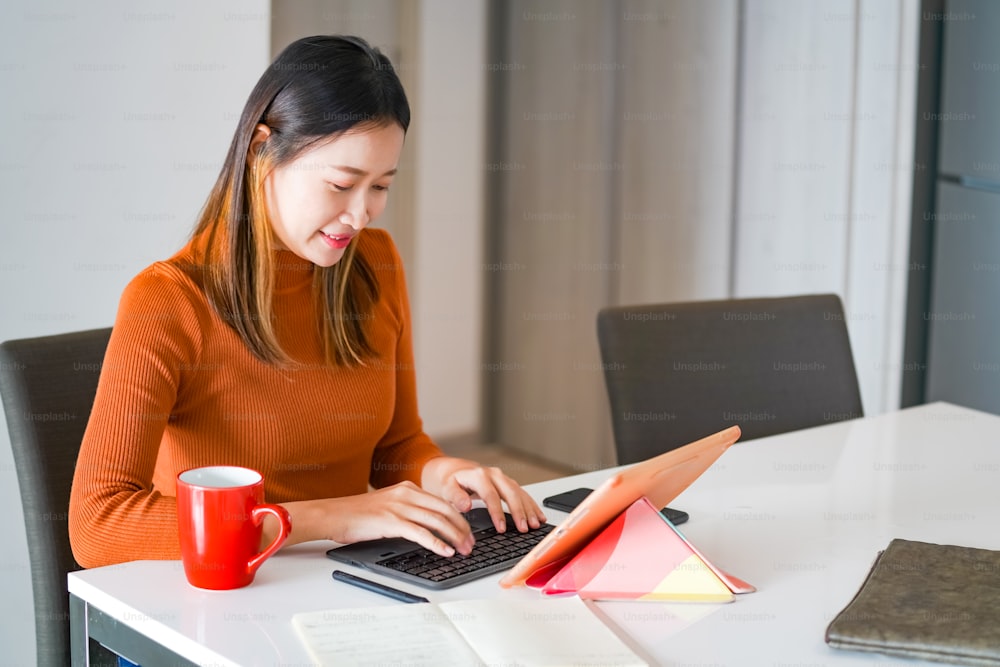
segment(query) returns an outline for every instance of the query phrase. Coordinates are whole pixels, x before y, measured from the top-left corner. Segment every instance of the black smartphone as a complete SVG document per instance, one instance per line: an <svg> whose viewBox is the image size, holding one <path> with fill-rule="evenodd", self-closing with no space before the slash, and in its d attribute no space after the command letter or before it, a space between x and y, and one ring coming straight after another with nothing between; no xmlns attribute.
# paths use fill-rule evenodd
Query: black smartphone
<svg viewBox="0 0 1000 667"><path fill-rule="evenodd" d="M589 488L579 488L554 495L543 499L543 506L569 513L593 491Z"/></svg>
<svg viewBox="0 0 1000 667"><path fill-rule="evenodd" d="M543 506L569 513L585 498L592 492L592 489L583 487L564 492L543 499ZM659 511L664 516L672 523L676 525L682 524L688 520L690 516L686 512L669 507L665 507Z"/></svg>

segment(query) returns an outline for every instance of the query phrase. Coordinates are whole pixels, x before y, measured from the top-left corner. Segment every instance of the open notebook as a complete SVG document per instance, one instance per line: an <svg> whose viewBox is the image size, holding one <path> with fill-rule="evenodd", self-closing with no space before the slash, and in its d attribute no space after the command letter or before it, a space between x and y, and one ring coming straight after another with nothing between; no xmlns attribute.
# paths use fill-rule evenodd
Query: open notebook
<svg viewBox="0 0 1000 667"><path fill-rule="evenodd" d="M429 667L464 667L477 664L496 665L598 665L636 667L648 664L632 650L576 596L556 599L498 599L454 601L437 604L407 604L354 609L339 609L301 613L293 616L293 625L315 662L321 665L425 665Z"/></svg>

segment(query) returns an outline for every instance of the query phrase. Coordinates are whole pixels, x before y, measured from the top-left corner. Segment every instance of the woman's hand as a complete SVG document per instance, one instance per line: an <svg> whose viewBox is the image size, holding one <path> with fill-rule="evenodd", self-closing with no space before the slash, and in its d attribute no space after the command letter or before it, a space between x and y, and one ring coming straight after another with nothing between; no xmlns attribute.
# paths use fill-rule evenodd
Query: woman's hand
<svg viewBox="0 0 1000 667"><path fill-rule="evenodd" d="M471 508L473 499L478 498L484 501L496 529L500 532L504 532L506 525L502 503L506 503L508 509L515 522L517 530L524 532L532 528L538 528L547 518L530 495L498 467L485 467L473 461L451 457L443 456L432 459L426 463L422 472L422 487L431 493L444 499L460 512L466 512Z"/></svg>
<svg viewBox="0 0 1000 667"><path fill-rule="evenodd" d="M454 506L440 497L427 492L409 481L356 496L281 503L291 516L292 531L284 546L313 540L326 539L345 544L382 538L402 537L448 558L457 552L467 554L471 552L474 542L468 522ZM264 527L261 544L266 546L277 532L276 520L269 516L264 518Z"/></svg>
<svg viewBox="0 0 1000 667"><path fill-rule="evenodd" d="M498 532L506 531L503 502L514 519L517 529L522 532L538 527L547 520L535 501L513 480L496 467L486 467L469 460L443 456L429 460L422 471L422 489L409 481L356 496L282 503L291 516L292 532L284 546L313 540L326 539L345 544L382 538L402 537L446 557L458 552L466 555L471 552L474 542L469 525L461 513L469 510L475 498L483 499ZM267 545L277 532L276 522L269 516L264 518L264 529L261 544Z"/></svg>
<svg viewBox="0 0 1000 667"><path fill-rule="evenodd" d="M403 482L392 486L373 491L364 495L339 499L341 505L336 511L345 513L349 520L345 522L341 531L330 536L335 542L350 543L388 537L402 537L444 556L453 556L456 550L460 553L467 554L471 552L474 542L468 522L452 505L409 482Z"/></svg>

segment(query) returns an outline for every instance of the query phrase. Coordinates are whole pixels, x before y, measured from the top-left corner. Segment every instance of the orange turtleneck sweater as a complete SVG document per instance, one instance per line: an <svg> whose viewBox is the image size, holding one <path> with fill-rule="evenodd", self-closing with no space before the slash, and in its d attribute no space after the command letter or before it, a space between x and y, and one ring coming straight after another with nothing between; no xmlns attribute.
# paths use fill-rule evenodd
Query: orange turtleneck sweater
<svg viewBox="0 0 1000 667"><path fill-rule="evenodd" d="M369 483L378 488L406 480L419 484L424 463L442 453L424 432L417 409L408 302L401 260L387 232L369 228L355 239L378 279L380 294L367 330L378 356L357 368L325 368L312 287L312 264L287 251L278 252L274 314L280 343L292 358L303 363L292 369L259 362L207 302L205 295L181 267L196 263L191 243L169 260L153 264L132 280L123 293L76 469L70 504L69 527L74 556L86 568L139 559L179 559L175 496L176 474L191 467L222 464L246 466L264 474L266 501L276 503L365 493Z"/></svg>

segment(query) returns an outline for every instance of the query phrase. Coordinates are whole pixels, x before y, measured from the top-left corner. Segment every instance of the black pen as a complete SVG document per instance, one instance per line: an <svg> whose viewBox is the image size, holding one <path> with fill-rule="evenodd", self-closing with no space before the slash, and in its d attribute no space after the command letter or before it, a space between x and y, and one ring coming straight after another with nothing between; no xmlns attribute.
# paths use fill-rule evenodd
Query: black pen
<svg viewBox="0 0 1000 667"><path fill-rule="evenodd" d="M338 570L333 570L332 575L333 579L345 583L376 593L380 594L395 600L408 603L426 603L430 601L426 598L412 594L369 580Z"/></svg>

